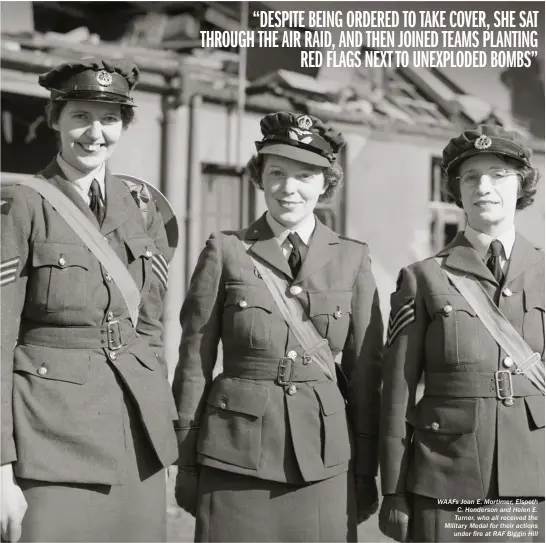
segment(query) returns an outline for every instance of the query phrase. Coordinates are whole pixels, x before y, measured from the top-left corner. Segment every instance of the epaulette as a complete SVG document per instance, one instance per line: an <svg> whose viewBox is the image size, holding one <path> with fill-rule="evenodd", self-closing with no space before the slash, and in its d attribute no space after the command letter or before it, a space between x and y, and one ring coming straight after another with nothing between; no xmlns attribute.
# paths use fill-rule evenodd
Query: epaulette
<svg viewBox="0 0 546 543"><path fill-rule="evenodd" d="M366 243L360 240L355 239L340 235L338 235L339 239L340 239L356 243L362 245L367 245Z"/></svg>

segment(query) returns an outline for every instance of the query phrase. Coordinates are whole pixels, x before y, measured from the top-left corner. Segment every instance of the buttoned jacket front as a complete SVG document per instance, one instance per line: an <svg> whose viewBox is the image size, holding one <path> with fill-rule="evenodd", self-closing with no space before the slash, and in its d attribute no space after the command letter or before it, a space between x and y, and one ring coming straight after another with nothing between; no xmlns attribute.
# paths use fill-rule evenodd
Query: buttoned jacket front
<svg viewBox="0 0 546 543"><path fill-rule="evenodd" d="M403 323L399 316L404 314L407 319L385 348L381 430L381 469L383 494L391 494L409 491L434 498L479 499L486 497L538 497L544 495L544 396L522 376L515 375L516 366L496 342L468 303L449 281L435 258L413 264L401 271L397 290L391 297L391 319ZM533 350L544 357L544 253L517 234L499 299L499 309ZM493 299L498 285L491 273L465 236L461 232L453 242L437 255L445 268L475 276ZM514 398L506 400L497 397L495 371L511 372L514 385ZM424 381L424 395L415 407L415 394L421 377ZM501 395L506 395L505 383L501 381ZM500 380L508 379L506 375L496 373ZM473 392L480 387L483 393Z"/></svg>
<svg viewBox="0 0 546 543"><path fill-rule="evenodd" d="M196 463L270 480L298 483L324 479L346 471L352 454L350 424L356 437L356 471L374 476L377 468L377 429L379 401L382 328L377 292L366 245L337 235L318 221L303 265L297 277L293 277L285 257L263 216L247 230L211 235L199 259L181 312L182 336L179 360L174 379L173 388L178 411L179 466L190 466ZM291 286L291 295L296 296L320 334L327 339L334 356L341 356L341 364L350 381L348 408L336 384L328 379L315 364L302 359L303 350L295 339L243 245L242 240L249 246L248 252L267 267L283 273ZM292 365L293 372L285 375L286 385L279 384L277 373L281 361ZM223 372L212 380L220 341L223 349Z"/></svg>
<svg viewBox="0 0 546 543"><path fill-rule="evenodd" d="M16 184L2 189L2 267L12 275L3 276L2 299L2 463L13 462L16 475L21 477L48 481L116 484L123 479L125 451L121 387L136 407L153 449L165 467L176 459L176 443L172 423L175 413L163 358L161 318L166 285L153 270L168 247L162 219L152 200L149 205L147 225L126 184L107 172L105 181L107 206L105 219L99 230L130 272L142 296L137 329L132 328L121 292L101 264L55 209L32 188ZM54 160L40 175L74 202L86 217L99 227L93 214Z"/></svg>

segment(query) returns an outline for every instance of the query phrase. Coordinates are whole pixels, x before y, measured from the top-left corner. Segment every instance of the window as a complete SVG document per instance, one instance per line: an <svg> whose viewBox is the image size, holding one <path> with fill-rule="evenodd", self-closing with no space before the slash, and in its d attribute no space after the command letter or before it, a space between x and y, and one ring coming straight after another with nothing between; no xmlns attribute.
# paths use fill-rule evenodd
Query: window
<svg viewBox="0 0 546 543"><path fill-rule="evenodd" d="M463 210L453 203L448 202L447 196L442 191L442 179L441 158L433 156L431 162L431 177L429 210L430 214L430 244L431 252L435 254L456 237L458 231L463 229L465 225L465 216Z"/></svg>

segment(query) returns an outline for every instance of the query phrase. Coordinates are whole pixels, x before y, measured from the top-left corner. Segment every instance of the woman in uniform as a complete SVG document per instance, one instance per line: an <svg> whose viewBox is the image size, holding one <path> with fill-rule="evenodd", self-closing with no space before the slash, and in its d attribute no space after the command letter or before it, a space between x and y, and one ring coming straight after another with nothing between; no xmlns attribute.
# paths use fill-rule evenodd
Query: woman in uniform
<svg viewBox="0 0 546 543"><path fill-rule="evenodd" d="M166 286L166 264L171 255L162 218L152 200L144 199L144 185L132 194L127 184L110 173L106 163L133 118L133 101L129 93L138 81L138 69L134 65L95 59L60 65L39 78L40 85L52 91L47 110L49 125L57 132L61 151L37 177L66 196L75 205L78 222L87 221L114 252L116 260L134 284L140 309L136 326L117 280L69 225L60 211L30 185L18 184L2 189L1 299L2 319L2 538L14 541L166 541L164 468L176 460L176 440L172 422L176 414L163 358L161 317Z"/></svg>
<svg viewBox="0 0 546 543"><path fill-rule="evenodd" d="M330 198L342 181L342 171L335 158L343 143L343 137L314 117L283 112L266 115L261 122L262 140L256 143L258 152L247 165L251 179L264 193L268 211L250 227L238 232L223 232L210 237L198 261L180 316L183 332L173 388L178 410L179 468L176 492L179 505L196 517L195 541L356 541L356 525L373 513L376 502L377 435L382 327L378 298L367 245L336 234L317 219L313 212L318 202ZM332 356L340 355L343 370L349 382L346 402L337 383L326 375L314 355L303 348L287 324L261 274L272 272L286 282L286 296L296 298L321 337L327 339ZM223 344L223 372L213 380L219 341ZM359 494L355 503L354 480Z"/></svg>
<svg viewBox="0 0 546 543"><path fill-rule="evenodd" d="M488 314L500 311L536 356L536 374L544 373L544 253L515 231L515 212L532 204L539 175L530 162L531 152L516 133L494 126L482 125L451 140L443 152L443 165L447 181L447 192L466 214L467 227L436 256L402 269L396 291L391 298L391 313L384 358L380 456L384 500L380 512L380 529L396 541L544 541L544 396L536 380L528 378L519 361L508 355L495 340L482 320L480 307L489 307ZM514 502L518 499L536 501L534 514L540 517L536 530L507 530L502 518L519 513L498 511L508 505L490 504L483 500ZM465 276L486 290L485 303L470 304L471 297L454 286L460 279L448 279L446 272L456 277ZM424 395L416 406L416 386L424 376ZM470 526L471 520L482 525L478 531Z"/></svg>

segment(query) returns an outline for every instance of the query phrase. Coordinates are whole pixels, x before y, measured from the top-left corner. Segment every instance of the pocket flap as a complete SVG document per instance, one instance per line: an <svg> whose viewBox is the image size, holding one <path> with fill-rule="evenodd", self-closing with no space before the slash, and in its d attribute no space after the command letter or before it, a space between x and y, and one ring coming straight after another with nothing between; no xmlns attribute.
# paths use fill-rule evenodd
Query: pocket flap
<svg viewBox="0 0 546 543"><path fill-rule="evenodd" d="M524 307L526 312L530 311L535 308L538 308L544 311L545 299L545 291L540 289L524 289Z"/></svg>
<svg viewBox="0 0 546 543"><path fill-rule="evenodd" d="M146 367L151 370L156 370L160 368L159 362L155 354L147 344L143 342L135 344L129 348L129 352L135 356L139 361L142 364Z"/></svg>
<svg viewBox="0 0 546 543"><path fill-rule="evenodd" d="M315 384L314 389L320 401L323 414L326 416L345 410L346 405L343 397L336 383L330 381Z"/></svg>
<svg viewBox="0 0 546 543"><path fill-rule="evenodd" d="M475 312L468 303L462 296L453 294L448 294L444 295L432 295L430 298L429 310L431 315L439 313L446 317L452 315L454 311L464 311L473 316L477 316Z"/></svg>
<svg viewBox="0 0 546 543"><path fill-rule="evenodd" d="M527 409L534 424L536 428L544 428L545 424L545 413L544 396L540 396L529 396L524 398Z"/></svg>
<svg viewBox="0 0 546 543"><path fill-rule="evenodd" d="M415 428L440 434L463 434L472 433L476 430L477 424L477 412L478 404L476 399L462 399L451 400L440 398L425 397L419 403L413 411L407 416L406 421Z"/></svg>
<svg viewBox="0 0 546 543"><path fill-rule="evenodd" d="M14 363L14 371L31 374L38 378L60 381L64 381L77 384L84 384L88 382L90 370L90 357L84 354L80 351L31 346L18 346L15 352Z"/></svg>
<svg viewBox="0 0 546 543"><path fill-rule="evenodd" d="M223 410L246 414L256 417L263 417L266 407L268 401L269 391L268 387L251 381L247 381L239 379L221 378L215 381L207 398L207 404Z"/></svg>
<svg viewBox="0 0 546 543"><path fill-rule="evenodd" d="M35 242L33 248L32 263L34 267L49 266L54 266L60 268L64 268L74 266L78 266L89 270L90 251L86 246L66 243L48 242Z"/></svg>
<svg viewBox="0 0 546 543"><path fill-rule="evenodd" d="M273 309L274 302L269 291L265 288L256 287L254 288L247 285L226 285L226 291L225 306L236 305L242 310L254 307L259 307L271 313Z"/></svg>
<svg viewBox="0 0 546 543"><path fill-rule="evenodd" d="M342 313L342 315L351 312L351 305L352 291L330 291L328 292L309 292L309 298L310 302L309 309L309 316L312 317L322 314L329 315L334 315L338 311Z"/></svg>
<svg viewBox="0 0 546 543"><path fill-rule="evenodd" d="M135 260L141 257L147 258L151 258L155 252L155 248L153 243L150 238L142 237L132 237L125 240L125 243L129 249L132 256Z"/></svg>

